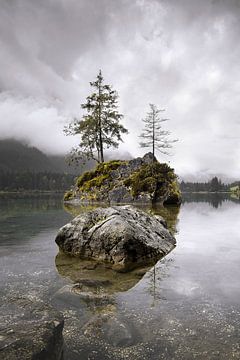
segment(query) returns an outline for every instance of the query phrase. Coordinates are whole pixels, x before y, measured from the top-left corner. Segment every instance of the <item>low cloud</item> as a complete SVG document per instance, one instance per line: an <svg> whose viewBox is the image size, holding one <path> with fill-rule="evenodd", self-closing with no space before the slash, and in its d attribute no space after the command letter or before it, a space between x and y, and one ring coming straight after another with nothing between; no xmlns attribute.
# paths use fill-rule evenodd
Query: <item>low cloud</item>
<svg viewBox="0 0 240 360"><path fill-rule="evenodd" d="M27 0L3 0L1 4L0 23L0 138L12 137L25 140L47 152L54 153L65 153L77 142L77 138L63 136L63 128L73 117L81 115L80 106L90 91L89 85L101 67L107 83L112 83L120 96L120 111L125 114L124 123L130 132L119 150L129 152L134 156L144 153L138 146L138 136L142 126L141 121L147 110L150 102L166 109L166 116L171 119L165 124L175 138L179 139L170 158L159 156L159 158L170 162L182 177L200 175L207 178L213 174L224 174L238 178L240 169L239 161L240 151L239 139L240 126L238 105L240 101L240 67L239 63L240 53L239 37L240 27L240 12L239 1L229 0L202 1L176 0L162 1L158 0L111 1L61 0L45 0L38 2Z"/></svg>

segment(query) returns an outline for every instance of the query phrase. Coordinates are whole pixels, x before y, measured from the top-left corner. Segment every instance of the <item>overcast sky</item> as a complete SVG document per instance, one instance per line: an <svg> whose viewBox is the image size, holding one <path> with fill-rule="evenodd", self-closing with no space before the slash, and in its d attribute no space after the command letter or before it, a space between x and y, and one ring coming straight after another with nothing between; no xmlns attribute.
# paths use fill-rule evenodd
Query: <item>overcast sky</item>
<svg viewBox="0 0 240 360"><path fill-rule="evenodd" d="M191 175L206 177L216 174L225 174L234 178L240 177L240 0L58 0L0 0L0 138L12 137L24 140L46 152L55 153L66 153L78 138L63 136L62 128L75 116L80 117L80 105L90 92L89 81L93 80L101 67L106 82L112 84L119 94L120 111L124 114L124 124L130 131L120 149L129 152L134 156L142 155L144 151L138 147L138 138L142 125L141 120L147 111L149 102L166 109L165 116L170 119L165 125L179 141L174 147L172 156L167 158L159 155L158 159L169 161L180 176L187 178Z"/></svg>

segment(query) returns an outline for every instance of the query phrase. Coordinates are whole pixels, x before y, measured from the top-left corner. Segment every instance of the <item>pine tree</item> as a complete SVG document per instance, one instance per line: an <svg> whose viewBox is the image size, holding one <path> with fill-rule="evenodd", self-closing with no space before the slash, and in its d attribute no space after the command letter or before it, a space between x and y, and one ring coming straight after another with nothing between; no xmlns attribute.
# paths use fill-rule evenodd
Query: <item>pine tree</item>
<svg viewBox="0 0 240 360"><path fill-rule="evenodd" d="M154 104L149 104L150 110L142 121L145 123L145 127L139 137L143 140L139 143L141 147L146 148L150 148L154 157L157 149L161 153L169 155L168 149L172 148L172 144L179 140L172 140L169 138L170 132L162 129L162 123L168 120L160 117L160 114L166 110L161 110L157 108Z"/></svg>
<svg viewBox="0 0 240 360"><path fill-rule="evenodd" d="M76 119L64 130L67 135L74 135L79 134L81 138L79 145L71 150L71 157L72 161L77 161L82 158L93 159L99 162L104 162L104 149L112 147L117 148L122 139L121 134L128 133L128 131L124 126L120 124L120 121L124 116L118 112L118 93L109 85L104 84L104 80L100 69L95 82L90 82L91 86L94 90L92 94L88 96L85 103L80 106L86 111L86 112L80 121Z"/></svg>

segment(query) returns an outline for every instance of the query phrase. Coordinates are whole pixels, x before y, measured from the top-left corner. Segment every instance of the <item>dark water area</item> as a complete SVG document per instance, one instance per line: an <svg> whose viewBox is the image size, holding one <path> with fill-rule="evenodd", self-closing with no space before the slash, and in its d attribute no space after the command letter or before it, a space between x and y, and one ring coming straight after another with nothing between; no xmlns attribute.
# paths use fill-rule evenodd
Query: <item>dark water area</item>
<svg viewBox="0 0 240 360"><path fill-rule="evenodd" d="M226 195L210 194L187 194L180 209L175 207L144 209L160 214L165 217L171 230L175 235L178 244L175 249L152 267L125 274L119 274L104 268L95 268L89 263L76 260L59 254L54 240L58 229L78 213L87 210L83 207L75 208L63 206L60 195L12 196L14 195L0 195L0 261L1 271L0 288L2 301L8 297L26 295L34 299L40 299L51 304L63 313L65 320L64 334L65 344L64 360L87 359L215 359L240 359L239 333L240 321L240 235L239 228L240 202ZM73 285L82 281L81 288Z"/></svg>

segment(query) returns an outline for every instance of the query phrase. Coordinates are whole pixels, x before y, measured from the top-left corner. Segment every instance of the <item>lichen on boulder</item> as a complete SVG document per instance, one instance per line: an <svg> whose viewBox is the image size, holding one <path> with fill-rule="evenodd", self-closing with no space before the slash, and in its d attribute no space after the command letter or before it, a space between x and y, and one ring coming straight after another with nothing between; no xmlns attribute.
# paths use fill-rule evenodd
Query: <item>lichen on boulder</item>
<svg viewBox="0 0 240 360"><path fill-rule="evenodd" d="M156 158L151 153L147 153L142 158L140 157L127 161L115 160L99 164L95 170L86 172L77 179L75 187L64 195L64 201L79 203L80 202L86 203L97 202L106 202L111 204L116 203L135 203L139 202L146 203L161 203L168 202L172 204L179 204L181 201L181 195L176 176L173 169L167 164L158 162Z"/></svg>

